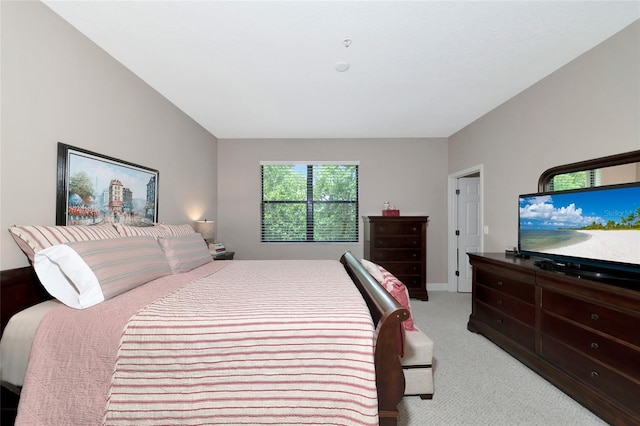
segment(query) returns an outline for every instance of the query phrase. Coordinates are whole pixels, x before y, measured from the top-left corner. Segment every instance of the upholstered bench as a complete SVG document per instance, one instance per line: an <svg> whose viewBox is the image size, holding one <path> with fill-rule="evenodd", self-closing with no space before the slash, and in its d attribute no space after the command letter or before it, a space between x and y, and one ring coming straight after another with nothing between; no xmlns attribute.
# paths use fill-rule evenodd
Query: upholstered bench
<svg viewBox="0 0 640 426"><path fill-rule="evenodd" d="M414 331L405 330L404 351L404 355L401 359L405 381L405 396L414 395L418 395L423 399L431 399L434 391L433 372L432 368L433 350L433 341L421 331L417 329Z"/></svg>
<svg viewBox="0 0 640 426"><path fill-rule="evenodd" d="M432 399L434 390L432 366L433 350L433 341L416 327L411 316L403 324L404 337L403 348L403 355L400 359L405 379L405 396L418 395L423 399ZM404 284L383 267L362 258L361 263L371 276L376 280L404 307L411 313L409 294Z"/></svg>

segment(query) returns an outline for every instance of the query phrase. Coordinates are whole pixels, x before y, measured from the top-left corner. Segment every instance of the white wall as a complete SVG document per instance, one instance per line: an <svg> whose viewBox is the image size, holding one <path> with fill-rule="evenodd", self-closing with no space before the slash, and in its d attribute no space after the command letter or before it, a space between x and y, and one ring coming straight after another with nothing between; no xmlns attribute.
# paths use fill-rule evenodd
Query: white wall
<svg viewBox="0 0 640 426"><path fill-rule="evenodd" d="M389 201L397 207L402 215L428 215L428 263L427 282L432 283L446 283L446 224L447 142L445 138L417 139L276 140L219 140L218 151L219 164L218 169L218 237L228 249L235 251L237 259L276 259L280 258L309 259L317 258L338 259L345 250L350 250L359 258L363 255L362 224L360 220L360 243L305 244L260 243L260 203L261 195L259 161L266 160L306 161L360 160L359 181L360 215L380 215L384 201Z"/></svg>
<svg viewBox="0 0 640 426"><path fill-rule="evenodd" d="M448 172L452 174L479 164L484 164L484 219L490 234L484 237L484 251L503 251L505 247L514 246L517 240L517 194L536 192L538 179L541 173L550 167L640 149L640 21L636 22L628 27L458 132L449 138L449 161Z"/></svg>
<svg viewBox="0 0 640 426"><path fill-rule="evenodd" d="M40 2L2 2L1 7L1 86L0 209L0 270L28 265L27 258L21 253L6 230L11 224L28 224L55 225L57 143L61 142L159 170L159 220L169 223L185 223L201 217L215 218L217 142L214 137Z"/></svg>

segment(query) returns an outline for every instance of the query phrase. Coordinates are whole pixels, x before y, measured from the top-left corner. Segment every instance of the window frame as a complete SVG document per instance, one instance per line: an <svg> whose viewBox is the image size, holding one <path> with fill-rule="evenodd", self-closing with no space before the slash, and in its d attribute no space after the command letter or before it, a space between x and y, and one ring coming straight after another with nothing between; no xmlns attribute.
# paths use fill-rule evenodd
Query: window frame
<svg viewBox="0 0 640 426"><path fill-rule="evenodd" d="M260 211L260 243L314 243L318 244L339 243L359 243L359 185L360 161L260 161L261 194ZM306 212L305 220L307 225L306 228L305 239L295 240L281 240L265 239L265 204L304 204ZM287 165L306 166L306 200L264 200L264 166L288 166ZM336 200L332 201L320 200L314 200L314 182L313 175L314 167L319 166L336 166L334 165L352 166L356 166L355 200ZM355 205L354 221L355 225L354 235L354 239L328 240L318 240L314 239L314 232L315 228L314 217L315 206L322 204L348 204Z"/></svg>
<svg viewBox="0 0 640 426"><path fill-rule="evenodd" d="M551 191L551 182L556 175L580 171L591 170L624 164L640 162L640 150L636 150L619 154L612 155L594 159L567 164L550 168L544 171L540 176L538 182L538 192L544 192Z"/></svg>

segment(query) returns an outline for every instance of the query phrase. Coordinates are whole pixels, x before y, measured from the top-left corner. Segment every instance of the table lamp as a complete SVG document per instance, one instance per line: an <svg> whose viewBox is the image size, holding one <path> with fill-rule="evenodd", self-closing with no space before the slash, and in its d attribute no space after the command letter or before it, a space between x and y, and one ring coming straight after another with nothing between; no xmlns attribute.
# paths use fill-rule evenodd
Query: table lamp
<svg viewBox="0 0 640 426"><path fill-rule="evenodd" d="M207 219L196 221L195 229L197 233L200 233L202 237L206 242L208 247L215 242L214 238L215 222L216 221L206 220Z"/></svg>

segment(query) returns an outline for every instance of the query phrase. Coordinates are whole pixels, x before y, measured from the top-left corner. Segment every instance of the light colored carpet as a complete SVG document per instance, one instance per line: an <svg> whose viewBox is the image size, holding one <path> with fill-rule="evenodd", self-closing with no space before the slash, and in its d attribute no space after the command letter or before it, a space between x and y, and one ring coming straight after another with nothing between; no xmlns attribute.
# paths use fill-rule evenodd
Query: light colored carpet
<svg viewBox="0 0 640 426"><path fill-rule="evenodd" d="M418 397L405 397L399 405L400 416L398 425L405 426L431 425L436 426L480 425L485 426L574 426L606 425L606 423L481 335L469 332L466 328L471 309L471 293L430 292L428 302L411 299L411 305L415 323L434 341L434 380L435 392L432 400L422 400Z"/></svg>

